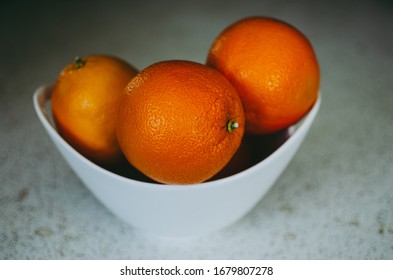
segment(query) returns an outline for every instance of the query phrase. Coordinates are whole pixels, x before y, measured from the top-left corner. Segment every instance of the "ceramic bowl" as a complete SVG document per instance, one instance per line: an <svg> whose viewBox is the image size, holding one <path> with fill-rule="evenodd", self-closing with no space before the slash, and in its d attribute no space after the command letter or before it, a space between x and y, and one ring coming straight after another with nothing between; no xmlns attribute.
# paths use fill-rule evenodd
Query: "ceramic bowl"
<svg viewBox="0 0 393 280"><path fill-rule="evenodd" d="M122 176L107 170L91 162L76 151L58 134L51 118L50 110L51 86L42 86L35 91L33 99L35 109L39 119L60 153L85 185L107 209L128 223L133 227L147 233L159 236L180 238L204 235L221 229L233 223L245 215L259 202L280 176L297 151L315 119L321 103L320 97L306 116L298 123L289 129L290 134L287 140L276 150L266 158L247 169L234 175L225 178L187 186L169 185L139 181Z"/></svg>

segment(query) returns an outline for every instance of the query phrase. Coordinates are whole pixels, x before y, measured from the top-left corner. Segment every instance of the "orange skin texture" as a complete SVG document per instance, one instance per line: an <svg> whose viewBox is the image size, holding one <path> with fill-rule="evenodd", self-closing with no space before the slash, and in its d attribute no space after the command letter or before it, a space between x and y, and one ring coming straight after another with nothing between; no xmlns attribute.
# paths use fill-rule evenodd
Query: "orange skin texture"
<svg viewBox="0 0 393 280"><path fill-rule="evenodd" d="M230 160L240 145L244 130L244 114L240 98L237 92L230 82L216 70L198 63L187 61L174 60L158 62L148 67L142 71L129 83L121 97L117 125L117 134L120 145L126 157L130 163L147 176L161 183L182 185L200 183L210 178L222 169ZM227 126L230 121L237 121L238 127L229 132Z"/></svg>
<svg viewBox="0 0 393 280"><path fill-rule="evenodd" d="M237 89L243 102L246 119L246 132L254 134L267 134L286 128L300 120L310 109L316 101L318 94L320 79L319 65L312 46L306 37L294 27L284 22L275 19L263 17L249 17L234 23L226 28L215 40L210 48L206 63L224 74L234 85Z"/></svg>
<svg viewBox="0 0 393 280"><path fill-rule="evenodd" d="M77 69L75 62L71 63L64 68L60 74L53 88L51 100L52 111L55 123L59 133L66 141L85 157L94 162L101 165L114 165L124 159L119 145L117 141L115 128L118 103L122 92L124 88L128 83L138 72L133 66L118 58L104 55L92 55L81 58L86 63Z"/></svg>

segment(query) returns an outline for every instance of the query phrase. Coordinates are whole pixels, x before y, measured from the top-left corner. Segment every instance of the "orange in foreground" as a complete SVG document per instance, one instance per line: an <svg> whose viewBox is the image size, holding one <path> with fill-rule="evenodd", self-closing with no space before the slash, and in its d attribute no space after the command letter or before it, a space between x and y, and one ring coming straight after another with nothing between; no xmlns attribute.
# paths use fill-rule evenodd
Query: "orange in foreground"
<svg viewBox="0 0 393 280"><path fill-rule="evenodd" d="M51 103L54 120L60 135L72 146L83 155L89 159L99 164L106 165L112 165L118 163L123 156L116 138L115 121L119 99L124 88L128 83L137 73L136 69L124 61L115 57L100 55L92 55L77 59L65 67L60 74L55 84L52 92Z"/></svg>
<svg viewBox="0 0 393 280"><path fill-rule="evenodd" d="M212 45L207 58L207 64L223 73L236 87L241 97L244 107L246 122L246 131L255 134L265 134L275 132L294 124L306 114L316 101L319 88L320 76L317 58L309 41L301 32L289 24L275 19L263 17L249 17L236 22L224 30L216 39Z"/></svg>
<svg viewBox="0 0 393 280"><path fill-rule="evenodd" d="M244 130L244 115L241 101L236 90L228 80L216 70L198 63L187 61L162 61L154 64L141 71L127 86L121 97L117 125L117 134L120 145L129 162L147 176L161 183L174 184L189 184L202 182L210 178L222 169L230 160L240 145Z"/></svg>

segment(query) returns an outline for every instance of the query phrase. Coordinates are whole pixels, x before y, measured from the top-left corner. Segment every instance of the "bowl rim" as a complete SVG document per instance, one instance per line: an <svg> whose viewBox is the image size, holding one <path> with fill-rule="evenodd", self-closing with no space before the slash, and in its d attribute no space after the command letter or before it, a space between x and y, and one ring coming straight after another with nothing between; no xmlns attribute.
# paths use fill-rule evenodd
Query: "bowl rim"
<svg viewBox="0 0 393 280"><path fill-rule="evenodd" d="M321 105L321 92L318 93L317 99L305 116L292 126L291 125L290 130L293 130L289 137L282 145L261 161L246 169L240 172L227 177L199 183L186 185L166 184L139 181L134 179L125 177L110 171L94 163L82 155L60 136L55 127L53 121L47 111L47 106L50 102L52 91L52 85L43 85L37 88L33 96L33 101L34 107L39 119L49 134L58 141L71 153L86 164L100 172L108 175L114 177L114 179L123 181L125 183L132 183L132 187L150 188L155 190L172 191L183 191L198 190L217 187L224 185L228 182L233 180L237 181L261 168L265 165L267 165L277 157L288 149L288 146L298 138L301 137L302 131L306 129L313 121Z"/></svg>

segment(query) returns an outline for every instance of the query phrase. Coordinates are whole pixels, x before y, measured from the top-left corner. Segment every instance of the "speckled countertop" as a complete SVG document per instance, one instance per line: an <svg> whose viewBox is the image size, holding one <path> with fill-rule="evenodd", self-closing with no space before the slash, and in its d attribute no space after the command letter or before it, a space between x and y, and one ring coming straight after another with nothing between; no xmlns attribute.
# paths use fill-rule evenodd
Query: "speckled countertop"
<svg viewBox="0 0 393 280"><path fill-rule="evenodd" d="M8 1L0 5L0 144L0 259L393 259L393 91L393 5L388 1L299 1L210 1L94 1L64 2L48 1ZM321 91L323 95L321 110L306 139L294 159L274 186L259 204L244 218L230 227L211 235L190 240L168 240L141 235L114 216L97 201L71 170L56 149L39 122L33 109L32 94L39 85L52 83L62 67L77 55L96 53L107 53L122 57L141 69L154 62L166 59L185 59L203 62L212 39L226 26L239 18L255 14L277 17L292 23L304 32L313 44L320 62L322 77Z"/></svg>

